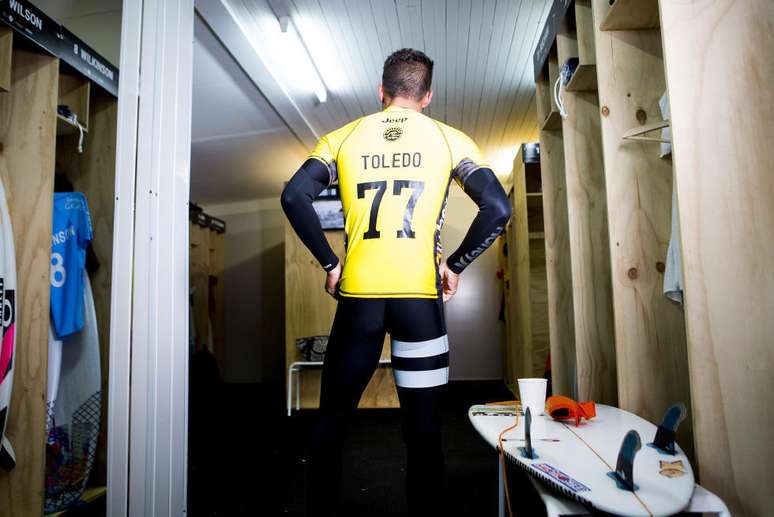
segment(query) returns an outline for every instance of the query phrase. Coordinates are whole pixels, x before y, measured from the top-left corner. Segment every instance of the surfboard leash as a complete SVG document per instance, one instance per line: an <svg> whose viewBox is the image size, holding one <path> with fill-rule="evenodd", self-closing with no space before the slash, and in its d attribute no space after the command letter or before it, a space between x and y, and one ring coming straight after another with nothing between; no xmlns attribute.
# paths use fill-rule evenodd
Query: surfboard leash
<svg viewBox="0 0 774 517"><path fill-rule="evenodd" d="M508 402L490 403L486 405L515 405L515 420L514 424L502 430L498 437L498 443L500 466L502 473L503 482L507 508L509 517L513 517L512 509L509 490L509 485L507 479L506 459L505 456L503 443L505 434L518 426L519 422L519 411L521 406L519 401L506 401Z"/></svg>

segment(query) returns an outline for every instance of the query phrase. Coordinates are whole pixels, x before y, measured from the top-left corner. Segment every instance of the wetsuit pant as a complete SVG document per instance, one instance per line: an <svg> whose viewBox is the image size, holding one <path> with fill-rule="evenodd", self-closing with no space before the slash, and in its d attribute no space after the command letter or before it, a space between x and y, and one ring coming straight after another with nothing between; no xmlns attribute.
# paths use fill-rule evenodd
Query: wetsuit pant
<svg viewBox="0 0 774 517"><path fill-rule="evenodd" d="M442 301L433 299L397 298L388 299L340 298L334 321L322 372L319 418L311 441L307 486L307 516L335 516L339 498L342 472L342 448L349 423L364 391L378 365L386 332L391 333L392 363L402 415L402 433L406 448L406 495L410 515L430 516L443 514L444 494L444 463L441 445L440 399L448 381L449 356Z"/></svg>

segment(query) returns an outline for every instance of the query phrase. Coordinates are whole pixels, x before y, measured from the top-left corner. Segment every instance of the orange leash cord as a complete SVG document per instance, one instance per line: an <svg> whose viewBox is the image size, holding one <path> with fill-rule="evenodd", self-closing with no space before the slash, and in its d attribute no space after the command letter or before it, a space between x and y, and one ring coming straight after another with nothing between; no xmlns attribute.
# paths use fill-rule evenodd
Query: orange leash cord
<svg viewBox="0 0 774 517"><path fill-rule="evenodd" d="M486 405L515 405L515 420L514 424L504 429L498 436L498 443L500 460L500 464L502 471L503 482L507 508L509 517L513 517L507 477L504 449L503 442L505 434L518 426L519 420L519 411L520 405L519 401L507 401L505 402L489 403Z"/></svg>

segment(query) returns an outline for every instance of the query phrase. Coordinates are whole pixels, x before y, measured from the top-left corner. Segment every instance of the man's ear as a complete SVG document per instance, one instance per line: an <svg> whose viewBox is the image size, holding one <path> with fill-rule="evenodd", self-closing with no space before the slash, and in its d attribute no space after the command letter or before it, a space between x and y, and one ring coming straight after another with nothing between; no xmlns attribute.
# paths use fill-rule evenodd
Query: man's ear
<svg viewBox="0 0 774 517"><path fill-rule="evenodd" d="M378 93L380 102L383 107L385 103L385 98L383 85L381 83L378 87Z"/></svg>
<svg viewBox="0 0 774 517"><path fill-rule="evenodd" d="M421 103L420 104L423 109L427 107L430 103L432 99L433 94L433 90L429 90L424 96Z"/></svg>

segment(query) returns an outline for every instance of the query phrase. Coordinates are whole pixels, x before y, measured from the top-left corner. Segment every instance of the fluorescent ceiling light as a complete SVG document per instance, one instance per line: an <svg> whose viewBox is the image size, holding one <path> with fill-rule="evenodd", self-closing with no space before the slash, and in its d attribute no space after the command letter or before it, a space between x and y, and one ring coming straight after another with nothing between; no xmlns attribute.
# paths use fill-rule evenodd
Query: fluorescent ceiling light
<svg viewBox="0 0 774 517"><path fill-rule="evenodd" d="M316 66L302 39L290 17L284 16L279 18L281 32L282 60L288 60L287 64L293 72L294 80L303 82L299 86L313 91L320 103L327 102L327 89L321 78Z"/></svg>
<svg viewBox="0 0 774 517"><path fill-rule="evenodd" d="M337 43L330 35L329 29L323 19L306 15L297 17L293 21L297 31L302 37L303 42L325 85L330 93L341 93L351 88L346 79L350 74L346 73L341 64L339 51L337 47Z"/></svg>
<svg viewBox="0 0 774 517"><path fill-rule="evenodd" d="M510 177L513 167L513 163L517 153L518 153L518 147L514 146L508 146L493 150L489 155L490 161L493 170L501 181Z"/></svg>

